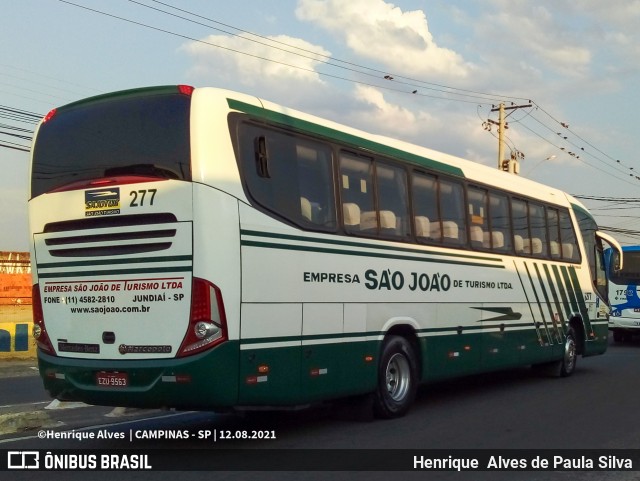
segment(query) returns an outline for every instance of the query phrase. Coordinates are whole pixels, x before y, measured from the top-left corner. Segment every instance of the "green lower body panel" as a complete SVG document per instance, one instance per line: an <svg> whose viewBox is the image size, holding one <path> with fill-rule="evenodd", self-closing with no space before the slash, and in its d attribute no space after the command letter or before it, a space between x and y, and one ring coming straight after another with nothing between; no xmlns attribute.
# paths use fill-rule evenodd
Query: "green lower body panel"
<svg viewBox="0 0 640 481"><path fill-rule="evenodd" d="M204 353L183 358L148 360L99 360L73 359L47 355L38 350L38 362L45 389L56 399L72 401L79 401L96 405L150 408L200 409L207 410L237 405L238 395L238 342L229 341ZM97 380L98 373L125 373L128 385L111 387L99 386Z"/></svg>
<svg viewBox="0 0 640 481"><path fill-rule="evenodd" d="M377 377L377 354L379 350L379 342L360 341L316 344L299 346L261 348L240 350L240 405L254 405L292 406L371 392L375 389Z"/></svg>
<svg viewBox="0 0 640 481"><path fill-rule="evenodd" d="M583 354L584 357L602 354L607 351L608 343L608 325L601 324L593 326L593 335L589 337L585 343Z"/></svg>

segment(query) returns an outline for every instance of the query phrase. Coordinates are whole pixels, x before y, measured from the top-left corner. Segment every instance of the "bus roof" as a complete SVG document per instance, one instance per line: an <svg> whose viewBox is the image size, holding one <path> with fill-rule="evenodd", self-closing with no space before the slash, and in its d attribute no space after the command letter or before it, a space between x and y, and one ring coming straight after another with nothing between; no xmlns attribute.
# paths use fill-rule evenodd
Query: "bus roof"
<svg viewBox="0 0 640 481"><path fill-rule="evenodd" d="M480 183L495 186L504 190L561 205L571 204L587 213L589 212L582 203L564 191L472 161L392 138L367 132L279 105L256 97L251 97L226 90L228 104L230 108L291 128L339 141L384 156L388 156L411 163L415 165Z"/></svg>
<svg viewBox="0 0 640 481"><path fill-rule="evenodd" d="M469 181L498 187L504 190L561 205L572 205L588 213L586 207L579 201L561 190L472 161L385 136L370 133L293 109L285 107L257 97L233 91L212 87L194 88L194 94L206 96L225 97L230 109L238 111L294 129L338 141L342 143L380 155L402 160L417 166L465 179ZM128 96L142 96L182 92L183 85L166 85L118 91L87 98L61 106L57 110L67 110L87 103L107 101Z"/></svg>

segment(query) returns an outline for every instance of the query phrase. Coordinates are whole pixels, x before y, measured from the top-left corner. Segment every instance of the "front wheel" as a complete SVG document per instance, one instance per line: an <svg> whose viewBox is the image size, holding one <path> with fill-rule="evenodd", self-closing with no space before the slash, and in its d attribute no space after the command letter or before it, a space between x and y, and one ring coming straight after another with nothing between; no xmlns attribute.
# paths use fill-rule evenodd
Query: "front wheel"
<svg viewBox="0 0 640 481"><path fill-rule="evenodd" d="M415 353L411 345L405 338L398 336L392 336L385 341L382 348L378 372L378 383L374 398L374 412L378 417L391 418L403 416L409 409L415 397L417 386L417 365Z"/></svg>
<svg viewBox="0 0 640 481"><path fill-rule="evenodd" d="M573 328L569 328L566 335L565 340L562 359L553 362L535 366L535 367L542 368L543 372L552 377L568 377L575 372L577 360L577 344L575 332Z"/></svg>
<svg viewBox="0 0 640 481"><path fill-rule="evenodd" d="M577 344L574 328L569 328L565 340L564 353L563 358L560 362L560 371L559 373L560 377L566 377L571 375L575 371L577 359Z"/></svg>
<svg viewBox="0 0 640 481"><path fill-rule="evenodd" d="M623 342L624 340L624 336L622 332L618 330L614 330L613 332L613 336L614 342L619 343Z"/></svg>

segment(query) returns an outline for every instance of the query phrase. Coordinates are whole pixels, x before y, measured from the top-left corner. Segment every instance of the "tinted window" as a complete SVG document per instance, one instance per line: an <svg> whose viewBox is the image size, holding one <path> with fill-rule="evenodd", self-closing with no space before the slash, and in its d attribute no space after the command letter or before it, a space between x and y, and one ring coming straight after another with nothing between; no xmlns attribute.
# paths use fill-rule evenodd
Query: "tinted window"
<svg viewBox="0 0 640 481"><path fill-rule="evenodd" d="M568 211L561 210L560 213L561 248L562 252L562 259L569 261L580 261L580 253L574 228Z"/></svg>
<svg viewBox="0 0 640 481"><path fill-rule="evenodd" d="M378 233L378 216L375 208L373 182L373 159L365 157L360 157L354 154L343 152L340 157L340 181L345 231L352 233L362 233L374 235Z"/></svg>
<svg viewBox="0 0 640 481"><path fill-rule="evenodd" d="M513 199L512 204L512 214L514 239L514 246L516 254L522 254L531 255L531 247L528 220L528 205L526 201L517 199Z"/></svg>
<svg viewBox="0 0 640 481"><path fill-rule="evenodd" d="M152 95L133 95L90 101L61 109L47 122L41 125L34 146L31 192L32 197L45 193L74 182L120 175L139 175L191 180L190 163L190 95L160 93Z"/></svg>
<svg viewBox="0 0 640 481"><path fill-rule="evenodd" d="M607 300L607 282L604 270L603 253L602 245L600 239L596 236L597 226L593 218L583 212L574 209L581 235L585 248L585 253L589 265L589 269L593 280L598 291L603 298Z"/></svg>
<svg viewBox="0 0 640 481"><path fill-rule="evenodd" d="M378 193L380 233L384 236L401 237L408 237L411 233L408 204L407 179L406 171L401 168L378 162L376 168L376 177Z"/></svg>
<svg viewBox="0 0 640 481"><path fill-rule="evenodd" d="M484 189L473 187L468 187L468 208L470 224L470 236L471 246L475 248L491 248L489 225L488 192Z"/></svg>
<svg viewBox="0 0 640 481"><path fill-rule="evenodd" d="M550 254L552 259L559 259L561 256L561 244L559 220L559 213L557 209L553 208L547 208L547 219L549 238Z"/></svg>
<svg viewBox="0 0 640 481"><path fill-rule="evenodd" d="M421 173L414 173L412 177L412 186L414 221L414 227L418 241L423 242L441 241L438 202L437 179L435 176Z"/></svg>
<svg viewBox="0 0 640 481"><path fill-rule="evenodd" d="M457 245L466 244L466 218L464 206L464 190L462 185L456 182L442 179L439 186L440 196L439 195L441 216L441 232L443 242Z"/></svg>
<svg viewBox="0 0 640 481"><path fill-rule="evenodd" d="M336 226L331 150L324 144L284 132L269 130L259 125L241 124L239 146L243 176L251 196L259 205L300 226L318 230L334 230Z"/></svg>
<svg viewBox="0 0 640 481"><path fill-rule="evenodd" d="M530 226L531 237L530 240L530 249L532 254L539 257L547 257L547 240L546 217L544 206L531 202L529 204Z"/></svg>
<svg viewBox="0 0 640 481"><path fill-rule="evenodd" d="M512 248L511 225L511 221L509 213L509 198L505 195L489 191L489 209L491 238L491 249L502 252L509 252Z"/></svg>
<svg viewBox="0 0 640 481"><path fill-rule="evenodd" d="M619 265L619 254L615 251L611 251L611 260L609 268L609 277L614 283L622 285L640 282L640 251L636 251L624 250L623 269L621 270L614 268Z"/></svg>

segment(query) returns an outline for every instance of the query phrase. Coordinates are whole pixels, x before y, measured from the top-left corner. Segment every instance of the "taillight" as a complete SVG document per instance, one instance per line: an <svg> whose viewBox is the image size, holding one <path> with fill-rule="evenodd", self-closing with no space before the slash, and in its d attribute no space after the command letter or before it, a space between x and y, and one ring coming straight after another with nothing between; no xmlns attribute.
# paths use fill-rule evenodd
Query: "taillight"
<svg viewBox="0 0 640 481"><path fill-rule="evenodd" d="M55 355L55 351L52 345L45 326L41 299L40 295L39 284L32 285L32 298L33 328L32 333L37 343L38 348L52 355Z"/></svg>
<svg viewBox="0 0 640 481"><path fill-rule="evenodd" d="M217 286L205 280L193 277L190 319L186 334L176 357L183 357L201 352L227 340L227 331L226 318L221 291Z"/></svg>
<svg viewBox="0 0 640 481"><path fill-rule="evenodd" d="M56 114L57 110L57 109L53 108L55 109L50 110L43 119L42 122L45 123L52 119L55 114Z"/></svg>
<svg viewBox="0 0 640 481"><path fill-rule="evenodd" d="M178 85L178 89L179 93L186 95L191 95L195 89L193 86L187 85Z"/></svg>

